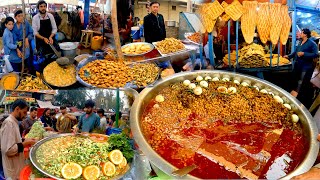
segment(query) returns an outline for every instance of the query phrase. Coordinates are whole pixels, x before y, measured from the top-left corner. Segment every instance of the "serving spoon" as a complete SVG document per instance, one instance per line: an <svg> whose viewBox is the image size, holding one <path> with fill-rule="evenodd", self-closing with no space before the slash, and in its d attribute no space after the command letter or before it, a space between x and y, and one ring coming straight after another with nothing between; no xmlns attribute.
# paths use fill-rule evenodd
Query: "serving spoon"
<svg viewBox="0 0 320 180"><path fill-rule="evenodd" d="M188 174L198 167L197 165L193 164L192 165L183 167L183 168L177 170L172 172L171 175L174 176L178 177L182 177Z"/></svg>

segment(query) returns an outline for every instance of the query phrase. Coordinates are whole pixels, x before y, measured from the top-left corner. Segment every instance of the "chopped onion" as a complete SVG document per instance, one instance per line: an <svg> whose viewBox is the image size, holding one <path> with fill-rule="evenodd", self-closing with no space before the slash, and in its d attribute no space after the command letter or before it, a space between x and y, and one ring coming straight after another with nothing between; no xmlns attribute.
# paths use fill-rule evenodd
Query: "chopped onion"
<svg viewBox="0 0 320 180"><path fill-rule="evenodd" d="M241 85L244 86L248 86L250 85L246 82L242 82Z"/></svg>
<svg viewBox="0 0 320 180"><path fill-rule="evenodd" d="M283 104L284 106L290 110L291 110L291 106L288 104Z"/></svg>
<svg viewBox="0 0 320 180"><path fill-rule="evenodd" d="M269 92L267 90L263 89L259 91L262 93L268 94L267 93Z"/></svg>

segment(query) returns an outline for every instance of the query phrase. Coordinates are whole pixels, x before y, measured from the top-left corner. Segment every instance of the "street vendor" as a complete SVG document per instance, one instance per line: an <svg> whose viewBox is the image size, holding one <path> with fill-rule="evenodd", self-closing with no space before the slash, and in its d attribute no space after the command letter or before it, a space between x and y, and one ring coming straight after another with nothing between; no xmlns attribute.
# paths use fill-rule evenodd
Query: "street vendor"
<svg viewBox="0 0 320 180"><path fill-rule="evenodd" d="M23 152L25 147L35 144L35 139L28 139L22 140L19 130L19 121L22 121L27 115L28 109L28 105L26 101L22 99L18 99L13 102L12 107L12 111L8 118L4 121L0 130L0 139L1 147L2 161L5 178L15 180L19 179L19 174L25 165L24 155Z"/></svg>
<svg viewBox="0 0 320 180"><path fill-rule="evenodd" d="M57 28L55 20L52 14L48 13L46 9L47 9L47 4L44 0L40 0L37 5L37 7L39 11L39 13L33 17L32 22L32 26L34 33L36 37L36 41L37 51L41 50L43 54L47 54L52 52L52 50L49 45L50 44L52 45L54 42L54 37L57 32Z"/></svg>
<svg viewBox="0 0 320 180"><path fill-rule="evenodd" d="M72 128L76 123L77 120L75 116L72 115L67 113L67 109L66 106L61 106L60 108L61 114L58 118L57 122L56 127L59 133L70 133L72 132Z"/></svg>
<svg viewBox="0 0 320 180"><path fill-rule="evenodd" d="M151 13L144 17L144 31L145 41L149 43L160 41L165 39L166 37L166 32L165 28L164 19L162 15L158 13L160 5L160 3L156 2L151 2L150 5Z"/></svg>
<svg viewBox="0 0 320 180"><path fill-rule="evenodd" d="M96 129L100 127L100 118L97 114L93 112L93 107L94 109L95 104L92 100L88 100L85 102L85 106L84 110L86 114L82 115L80 118L78 125L75 129L75 130L73 131L78 132L78 130L81 130L81 132L91 132L95 129Z"/></svg>

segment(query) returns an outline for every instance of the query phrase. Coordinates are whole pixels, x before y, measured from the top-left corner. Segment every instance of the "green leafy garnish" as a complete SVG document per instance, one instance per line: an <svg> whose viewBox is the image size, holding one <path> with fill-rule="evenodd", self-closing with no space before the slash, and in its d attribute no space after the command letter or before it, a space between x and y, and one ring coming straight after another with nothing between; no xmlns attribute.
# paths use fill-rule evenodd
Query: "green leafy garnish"
<svg viewBox="0 0 320 180"><path fill-rule="evenodd" d="M117 149L121 151L128 162L132 162L134 156L134 152L131 145L129 141L129 139L125 134L121 133L122 134L113 134L108 138L109 148L108 146L110 152L113 150Z"/></svg>

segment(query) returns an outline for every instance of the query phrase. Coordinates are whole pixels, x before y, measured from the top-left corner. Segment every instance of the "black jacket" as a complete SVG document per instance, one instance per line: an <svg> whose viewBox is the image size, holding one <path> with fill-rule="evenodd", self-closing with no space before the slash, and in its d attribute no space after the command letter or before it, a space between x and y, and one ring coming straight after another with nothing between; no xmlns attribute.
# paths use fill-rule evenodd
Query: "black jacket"
<svg viewBox="0 0 320 180"><path fill-rule="evenodd" d="M149 43L160 41L165 39L166 37L166 33L163 15L159 14L156 16L153 14L151 13L144 17L144 31L145 41Z"/></svg>

